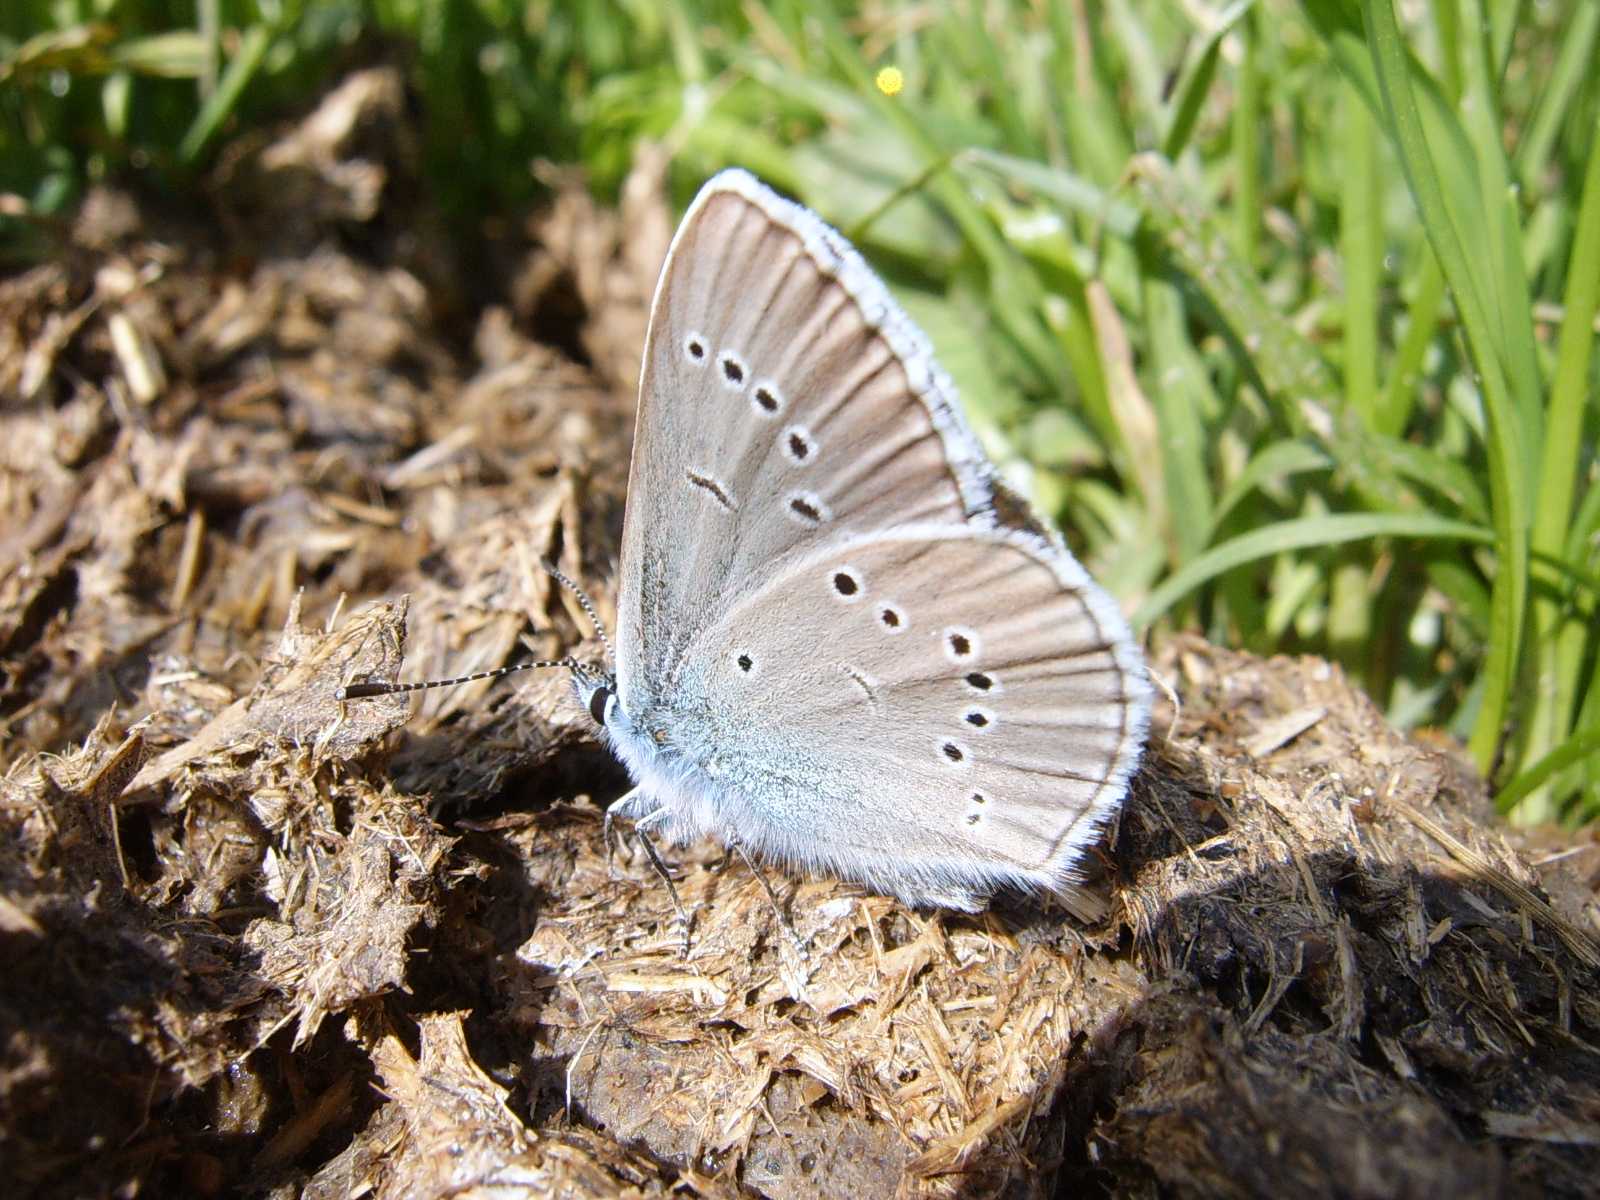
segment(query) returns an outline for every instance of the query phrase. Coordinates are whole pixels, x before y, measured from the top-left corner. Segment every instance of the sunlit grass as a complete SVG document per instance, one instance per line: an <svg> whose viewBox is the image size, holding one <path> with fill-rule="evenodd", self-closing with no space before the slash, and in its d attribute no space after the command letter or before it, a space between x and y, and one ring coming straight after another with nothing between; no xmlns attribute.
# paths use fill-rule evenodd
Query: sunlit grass
<svg viewBox="0 0 1600 1200"><path fill-rule="evenodd" d="M672 148L680 196L720 165L744 164L810 204L859 242L933 338L998 459L1026 478L1087 561L1149 628L1197 627L1224 643L1336 657L1398 719L1455 731L1525 819L1600 815L1600 669L1595 622L1600 516L1593 342L1600 291L1600 4L1439 0L1395 8L1391 0L1166 5L1129 0L931 5L889 0L850 11L809 3L631 3L99 4L12 0L0 23L0 186L27 215L60 212L98 175L179 189L226 137L302 106L364 39L401 38L426 125L429 179L465 237L486 214L509 215L534 199L533 158L583 162L598 190L616 188L642 136ZM40 252L30 215L0 217L12 254Z"/></svg>

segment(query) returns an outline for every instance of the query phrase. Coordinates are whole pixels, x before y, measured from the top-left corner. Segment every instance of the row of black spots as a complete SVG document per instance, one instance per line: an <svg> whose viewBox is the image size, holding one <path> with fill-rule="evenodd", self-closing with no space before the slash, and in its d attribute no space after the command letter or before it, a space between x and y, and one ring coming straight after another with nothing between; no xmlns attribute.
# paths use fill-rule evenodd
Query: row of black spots
<svg viewBox="0 0 1600 1200"><path fill-rule="evenodd" d="M944 630L943 643L946 656L954 665L970 665L978 657L980 644L977 633L965 627L952 627ZM971 669L962 676L962 684L968 692L979 695L989 695L999 692L999 681L989 672ZM981 707L972 706L965 709L962 719L968 725L977 729L989 729L994 723L995 718L992 711Z"/></svg>
<svg viewBox="0 0 1600 1200"><path fill-rule="evenodd" d="M958 667L974 667L981 653L981 642L977 632L965 626L951 626L941 632L942 648L947 660ZM974 669L964 672L960 682L969 694L988 696L999 692L999 681L989 672ZM987 732L995 726L995 714L991 709L970 703L962 707L960 720L969 730ZM955 766L969 762L970 751L961 743L952 740L942 743L941 750L946 760ZM979 814L971 811L967 818L968 824L978 824ZM982 794L974 792L972 797L977 804L985 803Z"/></svg>
<svg viewBox="0 0 1600 1200"><path fill-rule="evenodd" d="M866 582L864 574L855 566L843 565L836 568L829 578L829 585L836 598L847 603L854 603L866 597ZM910 627L908 618L903 608L897 603L890 601L879 604L875 611L875 619L880 628L888 635L903 635Z"/></svg>
<svg viewBox="0 0 1600 1200"><path fill-rule="evenodd" d="M967 746L950 738L939 745L939 752L945 764L953 768L962 768L972 765L971 752ZM977 808L988 801L982 792L974 791L971 795L971 800L974 807L969 809L965 818L968 825L974 826L980 823L981 815Z"/></svg>
<svg viewBox="0 0 1600 1200"><path fill-rule="evenodd" d="M790 494L787 501L787 516L806 528L817 528L831 519L831 512L820 496L808 490L798 490ZM793 467L805 467L811 463L819 448L816 440L806 428L797 424L788 427L780 436L780 451ZM764 390L759 386L755 391L758 407Z"/></svg>
<svg viewBox="0 0 1600 1200"><path fill-rule="evenodd" d="M683 341L683 353L686 361L695 366L705 366L714 359L718 375L724 387L743 394L751 376L749 366L737 352L725 349L713 356L708 339L696 332L690 332ZM784 408L783 396L772 381L759 381L749 390L752 407L762 416L774 416Z"/></svg>
<svg viewBox="0 0 1600 1200"><path fill-rule="evenodd" d="M723 386L734 392L744 393L750 376L750 369L740 355L733 351L725 349L715 356L716 369ZM777 414L783 406L783 400L775 385L767 380L756 385L751 391L751 404L760 415L769 416ZM683 344L683 354L690 365L705 366L713 357L707 339L699 333L689 333Z"/></svg>
<svg viewBox="0 0 1600 1200"><path fill-rule="evenodd" d="M853 603L863 598L866 592L864 575L856 568L847 565L836 568L829 582L835 597L844 602ZM978 654L978 641L976 633L964 627L952 627L943 632L947 656L960 663ZM907 631L909 624L905 611L895 603L885 602L877 608L876 618L880 626L887 634L898 635ZM972 692L980 695L998 692L1000 683L992 674L982 671L970 671L963 678L963 683ZM980 729L993 723L993 714L983 709L973 708L964 715L967 723Z"/></svg>
<svg viewBox="0 0 1600 1200"><path fill-rule="evenodd" d="M724 350L713 356L723 387L742 394L747 390L753 410L761 417L775 417L785 408L785 400L775 383L769 380L750 381L751 372L742 357L730 350ZM782 432L779 443L781 452L793 466L808 466L814 461L819 448L816 438L805 426L794 423ZM814 492L798 491L788 497L785 510L790 519L808 528L817 528L832 518L826 504ZM714 360L708 339L699 333L689 333L683 344L684 357L691 365L702 366ZM726 488L720 493L707 488L726 507L733 507L725 501ZM698 479L690 480L705 489L706 484Z"/></svg>
<svg viewBox="0 0 1600 1200"><path fill-rule="evenodd" d="M991 709L974 704L963 705L960 719L970 730L984 732L992 730L995 724L995 714ZM965 630L946 630L947 648L954 657L964 658L975 651L975 636ZM997 680L987 672L973 671L964 676L963 682L968 691L985 696L997 690ZM970 752L964 744L951 740L941 744L941 750L946 760L954 765L963 765L969 760ZM969 816L969 823L977 823L976 814Z"/></svg>
<svg viewBox="0 0 1600 1200"><path fill-rule="evenodd" d="M853 604L864 599L867 591L865 574L851 564L835 567L829 578L829 586L835 598L842 602ZM969 629L957 627L945 630L944 635L948 653L959 660L977 654L977 635ZM888 633L903 633L908 627L905 615L896 604L886 603L878 606L876 620ZM973 704L965 709L961 719L973 730L989 730L994 724L994 713L985 708ZM964 765L970 760L970 750L963 744L952 739L941 743L940 751L945 761L954 765ZM972 691L982 694L995 690L996 680L985 672L970 672L964 682Z"/></svg>

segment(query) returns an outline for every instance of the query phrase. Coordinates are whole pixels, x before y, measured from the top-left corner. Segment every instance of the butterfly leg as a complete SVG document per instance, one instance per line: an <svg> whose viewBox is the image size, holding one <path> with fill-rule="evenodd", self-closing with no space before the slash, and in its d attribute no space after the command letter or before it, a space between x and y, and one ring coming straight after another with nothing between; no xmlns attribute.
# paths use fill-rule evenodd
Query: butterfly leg
<svg viewBox="0 0 1600 1200"><path fill-rule="evenodd" d="M615 826L616 817L633 820L635 837L644 848L653 869L667 889L683 932L683 956L687 958L690 947L690 920L667 868L647 832L650 826L659 822L666 814L666 809L658 808L642 814L638 811L647 801L637 786L607 807L603 820L603 839L606 847L608 872L613 872L615 851L622 843Z"/></svg>
<svg viewBox="0 0 1600 1200"><path fill-rule="evenodd" d="M639 801L639 788L635 787L605 809L603 820L603 837L606 853L608 875L614 876L614 864L615 852L620 842L615 831L615 820L618 814L629 815L625 806L630 807Z"/></svg>
<svg viewBox="0 0 1600 1200"><path fill-rule="evenodd" d="M675 910L677 919L682 927L683 944L681 954L682 958L687 958L690 950L690 918L679 897L675 885L667 868L650 838L643 827L644 820L635 824L635 836L644 848L654 870L666 887Z"/></svg>
<svg viewBox="0 0 1600 1200"><path fill-rule="evenodd" d="M738 840L730 837L728 843L744 862L763 888L773 909L778 923L790 941L802 963L807 961L805 943L792 923L784 906L781 902L767 877L752 859Z"/></svg>

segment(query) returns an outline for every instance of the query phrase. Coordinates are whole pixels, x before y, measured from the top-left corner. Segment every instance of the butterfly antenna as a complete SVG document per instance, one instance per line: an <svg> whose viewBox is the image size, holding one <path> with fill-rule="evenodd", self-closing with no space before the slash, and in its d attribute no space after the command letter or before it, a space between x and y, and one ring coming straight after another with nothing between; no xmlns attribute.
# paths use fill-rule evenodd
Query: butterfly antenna
<svg viewBox="0 0 1600 1200"><path fill-rule="evenodd" d="M496 678L520 671L541 668L564 668L576 671L584 669L571 655L558 660L539 660L520 663L448 679L409 683L365 682L346 685L335 693L335 700L345 701L405 693L440 687L453 686L485 679ZM555 580L573 594L590 621L605 650L608 660L612 659L612 646L592 600L580 586L548 561L542 561L541 566Z"/></svg>
<svg viewBox="0 0 1600 1200"><path fill-rule="evenodd" d="M547 574L572 593L589 619L605 651L607 660L614 661L611 644L604 626L590 597L579 585L548 561L542 561L541 565Z"/></svg>
<svg viewBox="0 0 1600 1200"><path fill-rule="evenodd" d="M386 682L366 682L349 684L335 692L336 701L345 701L411 692L440 687L452 686L485 679L496 678L525 670L540 668L556 668L579 669L580 665L575 658L570 656L557 660L541 660L524 662L453 678L410 683Z"/></svg>

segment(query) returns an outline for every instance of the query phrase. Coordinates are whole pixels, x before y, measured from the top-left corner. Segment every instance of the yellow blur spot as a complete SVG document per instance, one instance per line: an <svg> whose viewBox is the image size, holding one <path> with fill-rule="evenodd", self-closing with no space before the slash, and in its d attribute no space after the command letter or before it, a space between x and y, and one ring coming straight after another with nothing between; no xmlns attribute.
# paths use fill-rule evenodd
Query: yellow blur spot
<svg viewBox="0 0 1600 1200"><path fill-rule="evenodd" d="M881 93L887 96L896 96L904 87L904 75L898 67L888 66L878 70L875 79L875 85Z"/></svg>

